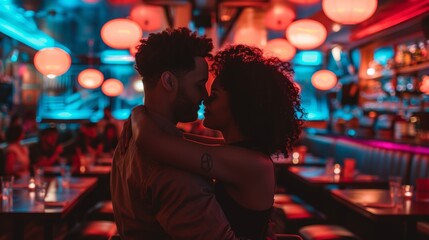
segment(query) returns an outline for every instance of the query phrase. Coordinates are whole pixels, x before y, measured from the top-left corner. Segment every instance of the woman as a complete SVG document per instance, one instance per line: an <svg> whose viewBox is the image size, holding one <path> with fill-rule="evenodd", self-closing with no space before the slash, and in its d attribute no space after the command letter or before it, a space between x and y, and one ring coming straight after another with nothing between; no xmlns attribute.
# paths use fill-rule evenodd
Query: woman
<svg viewBox="0 0 429 240"><path fill-rule="evenodd" d="M5 150L6 162L6 167L5 171L7 175L13 175L20 178L29 177L30 175L30 165L29 152L27 147L21 145L20 142L24 137L23 127L19 126L12 126L7 129L6 134L6 141L8 145Z"/></svg>
<svg viewBox="0 0 429 240"><path fill-rule="evenodd" d="M301 117L303 112L300 105L299 92L292 79L292 71L289 63L284 63L276 58L264 58L262 50L242 45L236 45L219 52L214 58L212 69L216 77L209 97L205 101L206 107L204 125L222 132L226 146L212 146L204 145L163 134L143 111L134 111L132 115L132 127L146 154L154 155L164 163L199 174L216 179L215 190L216 198L222 207L234 232L240 237L254 239L264 239L273 202L275 184L274 167L269 155L275 153L289 151L299 136L302 123ZM144 134L145 138L138 138Z"/></svg>

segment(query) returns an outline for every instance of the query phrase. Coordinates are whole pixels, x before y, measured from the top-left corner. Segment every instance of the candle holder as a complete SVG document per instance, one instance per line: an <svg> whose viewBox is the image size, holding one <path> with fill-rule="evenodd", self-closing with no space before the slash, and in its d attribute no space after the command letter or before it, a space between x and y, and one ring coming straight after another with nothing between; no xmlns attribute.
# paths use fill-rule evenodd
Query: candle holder
<svg viewBox="0 0 429 240"><path fill-rule="evenodd" d="M298 152L293 152L292 157L292 163L295 164L299 164L300 162L300 153Z"/></svg>
<svg viewBox="0 0 429 240"><path fill-rule="evenodd" d="M334 167L333 172L334 170L334 175L340 175L341 173L341 165L339 164L335 164Z"/></svg>
<svg viewBox="0 0 429 240"><path fill-rule="evenodd" d="M402 187L402 191L404 198L409 199L413 197L414 186L410 185L403 185Z"/></svg>
<svg viewBox="0 0 429 240"><path fill-rule="evenodd" d="M34 191L36 186L35 181L35 179L34 178L30 178L28 185L28 189L31 191Z"/></svg>

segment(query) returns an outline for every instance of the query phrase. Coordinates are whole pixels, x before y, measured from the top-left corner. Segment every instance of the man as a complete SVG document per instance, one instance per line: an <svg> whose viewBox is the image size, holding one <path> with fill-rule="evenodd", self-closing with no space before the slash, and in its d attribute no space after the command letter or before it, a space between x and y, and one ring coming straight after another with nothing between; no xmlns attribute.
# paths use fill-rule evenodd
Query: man
<svg viewBox="0 0 429 240"><path fill-rule="evenodd" d="M111 190L114 213L119 233L123 239L234 239L235 237L225 217L212 192L211 186L208 181L198 176L163 165L145 155L136 143L135 139L131 136L136 129L131 129L130 119L124 126L124 130L118 146L114 154L111 178ZM187 122L196 120L199 103L206 96L205 85L208 75L208 68L205 58L213 48L211 40L203 37L198 37L185 28L174 30L170 29L156 34L151 34L147 40L143 40L136 55L136 68L142 77L145 88L145 111L164 131L170 134L181 135L175 126L179 122Z"/></svg>

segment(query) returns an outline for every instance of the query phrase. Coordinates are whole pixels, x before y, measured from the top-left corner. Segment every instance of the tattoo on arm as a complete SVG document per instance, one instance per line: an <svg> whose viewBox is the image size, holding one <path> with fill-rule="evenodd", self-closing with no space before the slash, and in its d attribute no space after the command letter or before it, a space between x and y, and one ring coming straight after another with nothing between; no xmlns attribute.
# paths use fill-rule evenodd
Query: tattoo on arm
<svg viewBox="0 0 429 240"><path fill-rule="evenodd" d="M204 153L201 158L201 169L205 171L206 172L208 172L212 169L213 165L213 160L211 155L207 153Z"/></svg>

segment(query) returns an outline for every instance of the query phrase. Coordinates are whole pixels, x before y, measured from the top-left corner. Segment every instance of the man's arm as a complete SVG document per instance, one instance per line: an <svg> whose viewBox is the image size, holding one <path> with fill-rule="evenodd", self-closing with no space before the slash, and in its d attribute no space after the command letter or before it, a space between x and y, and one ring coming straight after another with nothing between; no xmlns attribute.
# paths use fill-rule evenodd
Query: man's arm
<svg viewBox="0 0 429 240"><path fill-rule="evenodd" d="M273 168L271 160L263 153L236 146L210 146L190 141L168 134L160 128L150 115L143 107L137 107L132 110L131 121L132 136L141 150L144 151L146 156L151 156L159 162L201 175L211 178L236 186L247 186L259 183L267 178L267 174L271 173Z"/></svg>
<svg viewBox="0 0 429 240"><path fill-rule="evenodd" d="M174 239L237 239L234 234L221 208L216 200L211 188L210 184L198 176L189 174L189 173L171 168L162 170L154 182L156 182L152 189L152 199L154 204L158 210L156 216L157 220L168 234Z"/></svg>

